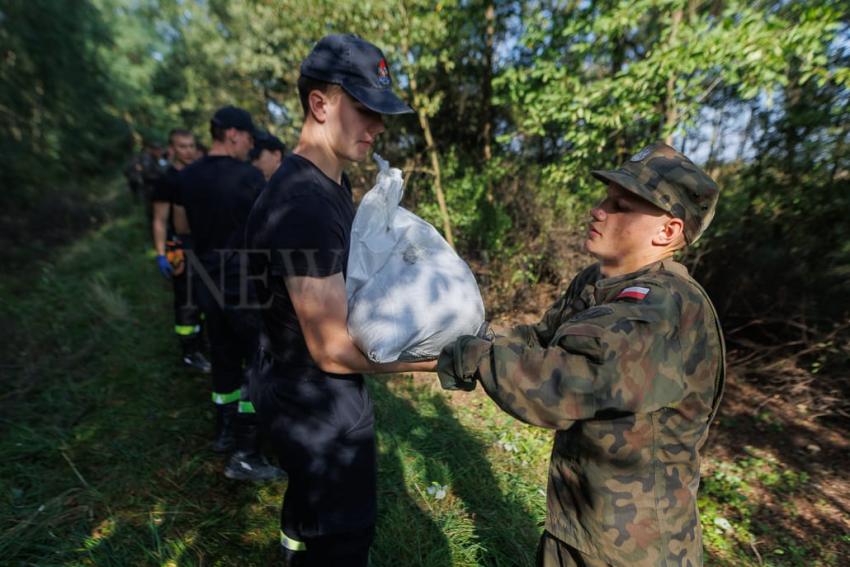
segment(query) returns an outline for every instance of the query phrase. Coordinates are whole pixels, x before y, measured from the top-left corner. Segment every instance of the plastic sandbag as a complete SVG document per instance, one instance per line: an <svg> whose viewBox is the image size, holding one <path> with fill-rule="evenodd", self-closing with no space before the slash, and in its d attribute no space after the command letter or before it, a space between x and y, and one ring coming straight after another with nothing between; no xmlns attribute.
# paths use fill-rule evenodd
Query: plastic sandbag
<svg viewBox="0 0 850 567"><path fill-rule="evenodd" d="M464 334L477 334L484 324L484 308L478 286L469 267L430 224L399 205L403 192L402 173L375 154L374 158L379 167L376 184L362 199L353 223L347 271L346 287L348 303L348 331L356 345L374 362L408 361L434 358L438 356L442 347Z"/></svg>

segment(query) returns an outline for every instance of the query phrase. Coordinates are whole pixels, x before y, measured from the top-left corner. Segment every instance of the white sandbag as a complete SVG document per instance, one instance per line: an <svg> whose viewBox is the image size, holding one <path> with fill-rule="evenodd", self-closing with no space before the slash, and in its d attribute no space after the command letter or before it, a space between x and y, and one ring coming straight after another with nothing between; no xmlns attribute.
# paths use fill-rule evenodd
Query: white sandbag
<svg viewBox="0 0 850 567"><path fill-rule="evenodd" d="M437 357L442 347L461 335L475 334L482 328L485 316L483 302L473 274L468 266L454 251L433 226L399 205L403 191L402 173L375 154L379 169L376 184L362 199L353 223L347 271L346 287L348 303L348 331L356 345L374 362L428 359Z"/></svg>

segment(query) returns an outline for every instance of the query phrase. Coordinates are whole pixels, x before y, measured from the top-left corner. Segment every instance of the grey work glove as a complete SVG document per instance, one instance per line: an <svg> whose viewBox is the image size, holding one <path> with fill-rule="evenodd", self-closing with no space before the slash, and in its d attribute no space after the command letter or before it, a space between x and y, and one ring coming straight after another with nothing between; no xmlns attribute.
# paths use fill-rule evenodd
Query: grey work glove
<svg viewBox="0 0 850 567"><path fill-rule="evenodd" d="M453 390L473 391L476 386L476 377L478 370L478 365L489 352L491 345L489 341L470 335L460 336L456 341L445 346L442 350L437 363L437 372L443 389Z"/></svg>

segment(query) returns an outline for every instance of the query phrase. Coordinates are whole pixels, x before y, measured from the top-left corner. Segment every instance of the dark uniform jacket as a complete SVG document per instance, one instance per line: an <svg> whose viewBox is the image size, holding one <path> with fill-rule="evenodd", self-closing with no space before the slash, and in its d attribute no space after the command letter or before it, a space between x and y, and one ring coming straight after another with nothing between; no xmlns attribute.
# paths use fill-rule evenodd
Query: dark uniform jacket
<svg viewBox="0 0 850 567"><path fill-rule="evenodd" d="M701 533L696 503L700 463L699 453L717 409L725 377L723 338L716 313L707 295L680 264L664 260L625 276L603 279L597 264L581 272L538 324L515 327L508 336L499 336L481 357L477 372L487 393L502 409L527 423L556 430L549 473L547 531L576 549L613 565L644 566L702 565Z"/></svg>

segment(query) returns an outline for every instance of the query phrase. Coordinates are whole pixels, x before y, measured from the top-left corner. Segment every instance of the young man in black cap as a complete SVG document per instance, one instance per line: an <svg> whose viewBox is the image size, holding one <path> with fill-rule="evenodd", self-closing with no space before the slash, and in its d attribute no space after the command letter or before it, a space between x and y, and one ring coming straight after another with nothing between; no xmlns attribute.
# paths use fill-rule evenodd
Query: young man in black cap
<svg viewBox="0 0 850 567"><path fill-rule="evenodd" d="M399 372L434 369L434 362L373 364L355 346L348 335L345 278L354 208L349 180L342 169L351 162L365 160L374 141L384 130L382 114L412 113L412 109L395 95L386 62L379 48L353 35L330 35L319 41L302 64L298 87L305 118L297 147L284 161L251 212L247 232L253 274L264 277L256 287L260 302L271 306L263 311L264 324L260 352L252 373L251 396L261 420L269 425L271 437L290 479L282 510L281 543L287 565L366 565L376 519L376 453L372 404L361 373Z"/></svg>
<svg viewBox="0 0 850 567"><path fill-rule="evenodd" d="M250 153L250 159L253 165L262 172L267 182L277 170L282 162L285 152L285 145L275 136L267 132L261 132L254 138L254 146Z"/></svg>
<svg viewBox="0 0 850 567"><path fill-rule="evenodd" d="M265 184L262 174L245 161L252 147L255 130L250 114L243 109L228 106L218 110L212 118L210 127L213 143L208 155L185 168L179 175L177 197L174 209L175 226L182 235L191 232L192 249L187 251L187 264L192 286L205 317L211 344L212 373L214 390L212 396L217 412L216 437L212 447L216 452L225 453L235 450L225 470L226 477L241 480L268 480L282 477L282 470L268 464L259 450L259 442L253 407L247 397L247 367L256 352L260 321L256 312L250 309L254 301L246 282L247 268L242 262L245 224L252 205Z"/></svg>
<svg viewBox="0 0 850 567"><path fill-rule="evenodd" d="M151 198L153 210L152 235L157 265L162 275L172 283L174 296L174 311L175 319L174 330L178 337L182 352L181 362L185 367L209 373L211 369L210 363L202 351L200 311L195 302L190 300L188 280L183 259L181 240L174 230L171 212L177 186L178 173L196 159L196 148L194 135L190 131L183 129L174 129L168 134L170 162L165 172L155 185Z"/></svg>

